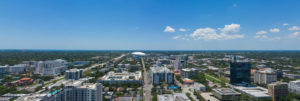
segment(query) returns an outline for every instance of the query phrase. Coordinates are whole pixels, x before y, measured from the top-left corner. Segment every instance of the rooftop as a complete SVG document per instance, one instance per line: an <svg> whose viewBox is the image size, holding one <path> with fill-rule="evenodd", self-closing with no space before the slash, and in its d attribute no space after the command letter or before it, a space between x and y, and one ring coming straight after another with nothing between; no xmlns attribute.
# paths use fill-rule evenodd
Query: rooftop
<svg viewBox="0 0 300 101"><path fill-rule="evenodd" d="M141 79L142 76L141 71L133 72L125 72L125 71L120 73L116 73L112 71L108 73L107 74L100 78L98 79L101 80L137 80Z"/></svg>
<svg viewBox="0 0 300 101"><path fill-rule="evenodd" d="M239 95L240 93L235 91L235 90L228 88L216 88L212 90L222 95Z"/></svg>
<svg viewBox="0 0 300 101"><path fill-rule="evenodd" d="M208 101L208 100L211 101L221 101L219 100L213 96L214 95L210 92L207 93L202 93L200 94L204 99Z"/></svg>
<svg viewBox="0 0 300 101"><path fill-rule="evenodd" d="M179 100L180 101L192 101L185 95L187 94L181 93L174 93L175 99L180 99ZM176 101L177 101L177 100L176 100Z"/></svg>
<svg viewBox="0 0 300 101"><path fill-rule="evenodd" d="M236 89L244 93L245 93L250 96L258 98L270 97L270 95L268 95L268 89L266 89L262 87L249 87L235 86L237 87L233 87Z"/></svg>
<svg viewBox="0 0 300 101"><path fill-rule="evenodd" d="M85 83L81 86L77 88L82 88L93 89L97 88L97 83Z"/></svg>
<svg viewBox="0 0 300 101"><path fill-rule="evenodd" d="M174 101L174 96L169 94L164 94L166 95L158 95L158 101Z"/></svg>
<svg viewBox="0 0 300 101"><path fill-rule="evenodd" d="M79 69L75 68L73 69L68 70L65 72L78 72L83 69Z"/></svg>
<svg viewBox="0 0 300 101"><path fill-rule="evenodd" d="M184 71L195 71L199 69L194 68L185 68L181 70Z"/></svg>
<svg viewBox="0 0 300 101"><path fill-rule="evenodd" d="M168 72L173 72L171 70L166 67L154 66L155 67L151 67L150 69L153 73L157 73Z"/></svg>

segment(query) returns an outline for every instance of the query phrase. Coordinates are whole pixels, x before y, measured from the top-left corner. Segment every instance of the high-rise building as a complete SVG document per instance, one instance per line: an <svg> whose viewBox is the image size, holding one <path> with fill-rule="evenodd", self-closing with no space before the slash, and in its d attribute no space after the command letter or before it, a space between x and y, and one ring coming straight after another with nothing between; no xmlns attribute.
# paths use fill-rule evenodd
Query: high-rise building
<svg viewBox="0 0 300 101"><path fill-rule="evenodd" d="M150 70L150 74L152 78L153 84L155 85L159 85L160 83L160 82L164 81L169 84L175 83L174 82L174 75L173 71L169 70L167 67L163 67L153 66L155 67L151 67Z"/></svg>
<svg viewBox="0 0 300 101"><path fill-rule="evenodd" d="M268 68L264 68L266 69L256 71L254 74L254 83L263 84L269 84L273 82L276 82L277 80L277 76L276 71L272 70L274 69Z"/></svg>
<svg viewBox="0 0 300 101"><path fill-rule="evenodd" d="M249 62L241 61L237 61L235 57L232 62L230 64L230 83L234 85L242 85L246 86L250 84L251 80L251 72L250 74L251 64Z"/></svg>
<svg viewBox="0 0 300 101"><path fill-rule="evenodd" d="M275 83L269 84L268 87L268 94L272 96L273 101L277 101L275 100L281 97L284 97L288 95L288 84L286 83L281 82L277 82Z"/></svg>
<svg viewBox="0 0 300 101"><path fill-rule="evenodd" d="M84 83L87 81L81 80L75 80L70 82L69 82L64 86L66 86L64 90L63 89L64 95L64 101L102 101L102 91L103 87L101 83Z"/></svg>
<svg viewBox="0 0 300 101"><path fill-rule="evenodd" d="M174 69L176 70L180 70L181 69L180 60L178 59L174 59L176 60L173 60Z"/></svg>
<svg viewBox="0 0 300 101"><path fill-rule="evenodd" d="M173 60L175 70L181 70L182 67L186 67L187 65L188 59L188 55L171 55L170 58L174 60L174 62Z"/></svg>
<svg viewBox="0 0 300 101"><path fill-rule="evenodd" d="M297 81L290 81L288 85L289 92L297 94L300 94L300 80L295 80Z"/></svg>
<svg viewBox="0 0 300 101"><path fill-rule="evenodd" d="M67 70L65 73L65 79L68 80L70 79L77 80L83 77L83 70L81 69L69 69L71 70Z"/></svg>
<svg viewBox="0 0 300 101"><path fill-rule="evenodd" d="M103 87L101 83L86 83L87 81L91 79L92 78L82 78L78 80L67 80L63 82L62 82L65 86L63 89L57 90L53 92L48 92L36 94L34 94L20 98L17 99L17 101L103 101Z"/></svg>

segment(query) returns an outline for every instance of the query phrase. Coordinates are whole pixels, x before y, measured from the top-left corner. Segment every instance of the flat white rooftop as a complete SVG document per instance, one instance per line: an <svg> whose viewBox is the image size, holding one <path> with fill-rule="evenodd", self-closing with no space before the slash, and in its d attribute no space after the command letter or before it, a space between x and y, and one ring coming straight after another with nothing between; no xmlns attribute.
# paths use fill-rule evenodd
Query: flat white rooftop
<svg viewBox="0 0 300 101"><path fill-rule="evenodd" d="M158 95L158 101L175 101L174 98L174 96L170 94L166 94L164 95Z"/></svg>
<svg viewBox="0 0 300 101"><path fill-rule="evenodd" d="M245 93L250 96L257 98L263 98L270 97L270 95L268 95L268 89L262 87L256 86L258 87L249 87L235 86L234 88L244 93Z"/></svg>
<svg viewBox="0 0 300 101"><path fill-rule="evenodd" d="M124 72L120 73L110 72L103 76L100 80L141 80L142 78L142 76L141 71L138 71L134 73L128 72Z"/></svg>

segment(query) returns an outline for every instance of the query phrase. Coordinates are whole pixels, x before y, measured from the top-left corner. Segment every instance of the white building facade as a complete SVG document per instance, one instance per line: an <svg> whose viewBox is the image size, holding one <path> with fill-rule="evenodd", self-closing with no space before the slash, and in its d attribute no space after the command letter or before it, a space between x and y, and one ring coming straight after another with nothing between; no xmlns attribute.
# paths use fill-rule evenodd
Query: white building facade
<svg viewBox="0 0 300 101"><path fill-rule="evenodd" d="M300 80L295 80L297 81L290 81L288 85L289 92L297 94L300 94Z"/></svg>
<svg viewBox="0 0 300 101"><path fill-rule="evenodd" d="M263 84L269 84L277 81L277 75L275 71L271 69L267 69L265 70L260 70L255 72L254 75L254 83Z"/></svg>
<svg viewBox="0 0 300 101"><path fill-rule="evenodd" d="M41 75L44 76L53 76L58 75L67 70L67 62L64 60L59 59L55 60L41 61L37 62L36 67L36 73Z"/></svg>

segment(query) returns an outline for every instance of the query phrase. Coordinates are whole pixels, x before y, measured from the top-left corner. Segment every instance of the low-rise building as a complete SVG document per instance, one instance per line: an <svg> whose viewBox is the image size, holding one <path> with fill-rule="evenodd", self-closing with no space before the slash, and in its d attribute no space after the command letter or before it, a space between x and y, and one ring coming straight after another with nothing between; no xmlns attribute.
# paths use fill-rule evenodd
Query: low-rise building
<svg viewBox="0 0 300 101"><path fill-rule="evenodd" d="M118 85L124 84L128 84L133 83L142 84L142 75L141 71L133 72L128 72L124 71L120 73L116 73L112 71L110 72L109 72L105 75L102 77L98 78L99 82L105 84L120 84Z"/></svg>
<svg viewBox="0 0 300 101"><path fill-rule="evenodd" d="M5 94L0 97L0 101L12 101L10 99L18 97L22 97L28 95L26 94L12 94L8 93L6 94Z"/></svg>
<svg viewBox="0 0 300 101"><path fill-rule="evenodd" d="M277 82L275 83L269 84L268 87L268 94L272 96L273 101L276 101L276 99L280 99L278 98L288 96L288 84L286 83L281 82Z"/></svg>
<svg viewBox="0 0 300 101"><path fill-rule="evenodd" d="M139 101L136 97L128 96L121 96L123 97L118 97L116 101Z"/></svg>
<svg viewBox="0 0 300 101"><path fill-rule="evenodd" d="M103 101L112 101L113 100L113 96L114 92L105 92L104 90L103 97L106 99Z"/></svg>
<svg viewBox="0 0 300 101"><path fill-rule="evenodd" d="M19 86L23 86L32 84L34 80L31 78L25 77L17 81L17 85Z"/></svg>
<svg viewBox="0 0 300 101"><path fill-rule="evenodd" d="M182 93L174 93L174 97L175 101L191 101L187 96L186 94Z"/></svg>
<svg viewBox="0 0 300 101"><path fill-rule="evenodd" d="M89 61L76 61L72 62L72 65L76 67L84 66L85 65L89 64Z"/></svg>
<svg viewBox="0 0 300 101"><path fill-rule="evenodd" d="M295 80L297 81L290 81L288 85L289 92L297 94L300 94L300 80Z"/></svg>
<svg viewBox="0 0 300 101"><path fill-rule="evenodd" d="M285 77L291 79L299 79L300 77L300 75L294 74L283 73L283 77Z"/></svg>
<svg viewBox="0 0 300 101"><path fill-rule="evenodd" d="M238 86L234 86L233 88L241 92L242 93L247 94L249 96L259 100L267 98L268 98L272 97L268 94L268 89L266 89L262 87L256 86L258 87L248 87Z"/></svg>
<svg viewBox="0 0 300 101"><path fill-rule="evenodd" d="M194 89L199 92L200 91L206 91L206 88L203 84L199 83L194 83Z"/></svg>
<svg viewBox="0 0 300 101"><path fill-rule="evenodd" d="M220 100L216 98L213 94L214 93L208 92L206 93L202 93L200 94L205 101L220 101Z"/></svg>
<svg viewBox="0 0 300 101"><path fill-rule="evenodd" d="M165 94L163 95L158 95L157 98L158 96L158 101L175 101L174 98L174 96L170 94Z"/></svg>
<svg viewBox="0 0 300 101"><path fill-rule="evenodd" d="M194 84L194 80L192 80L188 78L183 78L183 83L186 84L190 85Z"/></svg>
<svg viewBox="0 0 300 101"><path fill-rule="evenodd" d="M241 99L241 93L235 91L235 90L228 88L215 88L217 89L213 89L213 93L216 98L222 101L240 101Z"/></svg>

